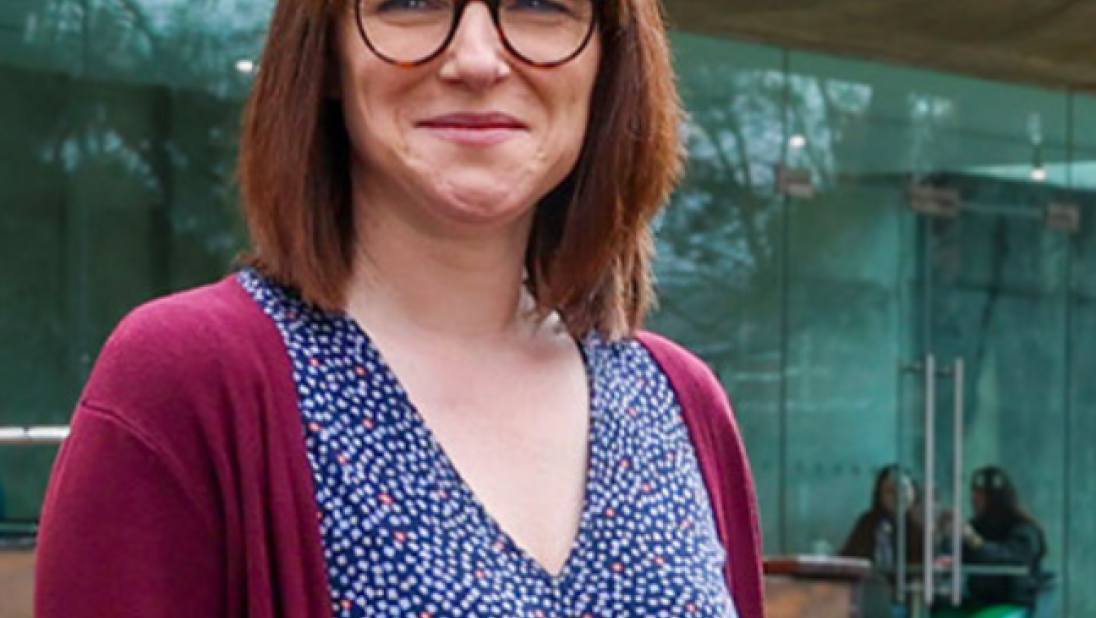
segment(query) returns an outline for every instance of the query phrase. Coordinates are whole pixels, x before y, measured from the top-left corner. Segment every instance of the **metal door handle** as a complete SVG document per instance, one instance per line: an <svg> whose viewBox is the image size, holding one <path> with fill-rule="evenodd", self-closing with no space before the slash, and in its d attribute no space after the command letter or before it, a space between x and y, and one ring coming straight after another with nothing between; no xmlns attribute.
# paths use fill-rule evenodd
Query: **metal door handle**
<svg viewBox="0 0 1096 618"><path fill-rule="evenodd" d="M926 356L924 368L925 392L925 417L924 421L925 441L925 494L923 502L924 508L923 569L923 593L926 606L931 607L934 589L934 548L935 524L934 520L935 502L935 394L936 360L934 355L930 354Z"/></svg>
<svg viewBox="0 0 1096 618"><path fill-rule="evenodd" d="M955 502L952 526L952 560L953 576L951 598L953 605L958 606L962 602L963 558L963 549L962 534L965 521L964 514L963 486L964 446L964 384L965 364L963 359L955 359L953 377L954 381L953 480L953 495Z"/></svg>

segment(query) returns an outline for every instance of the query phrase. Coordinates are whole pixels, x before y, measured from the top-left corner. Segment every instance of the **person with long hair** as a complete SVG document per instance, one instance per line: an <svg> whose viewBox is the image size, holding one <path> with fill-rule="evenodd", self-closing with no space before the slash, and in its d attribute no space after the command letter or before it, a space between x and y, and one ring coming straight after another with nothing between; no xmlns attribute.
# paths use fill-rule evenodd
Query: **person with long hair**
<svg viewBox="0 0 1096 618"><path fill-rule="evenodd" d="M882 468L877 472L873 486L870 508L860 516L840 552L842 556L864 558L872 561L875 567L889 572L896 567L899 551L899 528L904 530L906 562L919 563L923 554L923 527L913 511L916 500L916 488L908 473L895 463Z"/></svg>
<svg viewBox="0 0 1096 618"><path fill-rule="evenodd" d="M1004 469L996 465L979 468L972 476L971 497L974 516L965 524L963 532L964 560L970 564L1008 565L1026 568L1027 574L1020 576L977 575L968 578L967 605L1008 604L1030 606L1035 600L1043 581L1042 562L1047 552L1045 536L1040 524L1022 505L1015 485Z"/></svg>
<svg viewBox="0 0 1096 618"><path fill-rule="evenodd" d="M104 346L75 411L70 436L59 453L43 509L36 580L37 618L514 617L617 618L663 616L762 618L760 540L752 480L730 405L713 372L690 352L641 328L653 301L651 224L680 176L682 116L660 4L655 0L278 0L244 119L238 177L252 246L240 270L213 284L145 304L125 318Z"/></svg>

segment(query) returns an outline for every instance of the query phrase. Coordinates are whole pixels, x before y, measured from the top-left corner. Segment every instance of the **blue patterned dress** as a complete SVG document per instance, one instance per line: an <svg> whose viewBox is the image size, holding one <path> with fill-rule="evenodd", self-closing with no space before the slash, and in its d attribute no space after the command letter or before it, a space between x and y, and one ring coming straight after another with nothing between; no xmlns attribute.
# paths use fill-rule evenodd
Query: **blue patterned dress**
<svg viewBox="0 0 1096 618"><path fill-rule="evenodd" d="M240 282L278 326L292 361L309 461L312 466L334 616L340 617L461 618L737 618L723 572L726 554L717 534L709 498L681 412L665 375L642 346L634 341L611 342L592 334L581 342L591 394L590 458L579 530L561 572L554 576L514 543L468 487L365 332L346 314L321 311L252 269L239 272Z"/></svg>

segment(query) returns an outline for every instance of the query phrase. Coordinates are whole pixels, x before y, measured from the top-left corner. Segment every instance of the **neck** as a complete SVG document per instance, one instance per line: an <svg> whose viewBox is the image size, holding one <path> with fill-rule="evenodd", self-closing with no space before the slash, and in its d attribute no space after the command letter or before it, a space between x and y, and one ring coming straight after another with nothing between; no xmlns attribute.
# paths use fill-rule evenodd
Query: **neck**
<svg viewBox="0 0 1096 618"><path fill-rule="evenodd" d="M400 337L428 337L436 342L448 341L455 342L510 337L524 332L528 302L522 285L524 259L532 216L484 233L453 231L450 226L430 225L417 215L421 210L362 194L357 201L357 252L347 295L347 312L368 330Z"/></svg>

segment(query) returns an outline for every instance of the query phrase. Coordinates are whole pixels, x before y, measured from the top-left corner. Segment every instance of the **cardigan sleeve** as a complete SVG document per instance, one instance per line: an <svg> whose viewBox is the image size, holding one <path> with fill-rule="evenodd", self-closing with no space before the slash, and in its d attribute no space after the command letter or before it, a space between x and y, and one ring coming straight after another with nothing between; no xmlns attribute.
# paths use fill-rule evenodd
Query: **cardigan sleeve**
<svg viewBox="0 0 1096 618"><path fill-rule="evenodd" d="M71 433L58 456L43 509L37 554L35 604L37 618L173 618L214 617L223 615L224 562L220 536L167 458L122 416L84 402L76 410Z"/></svg>
<svg viewBox="0 0 1096 618"><path fill-rule="evenodd" d="M314 491L305 450L290 363L278 330L233 276L212 285L156 300L133 310L116 328L101 351L74 415L71 433L59 453L47 491L40 528L35 600L38 618L234 618L323 617L332 615Z"/></svg>

